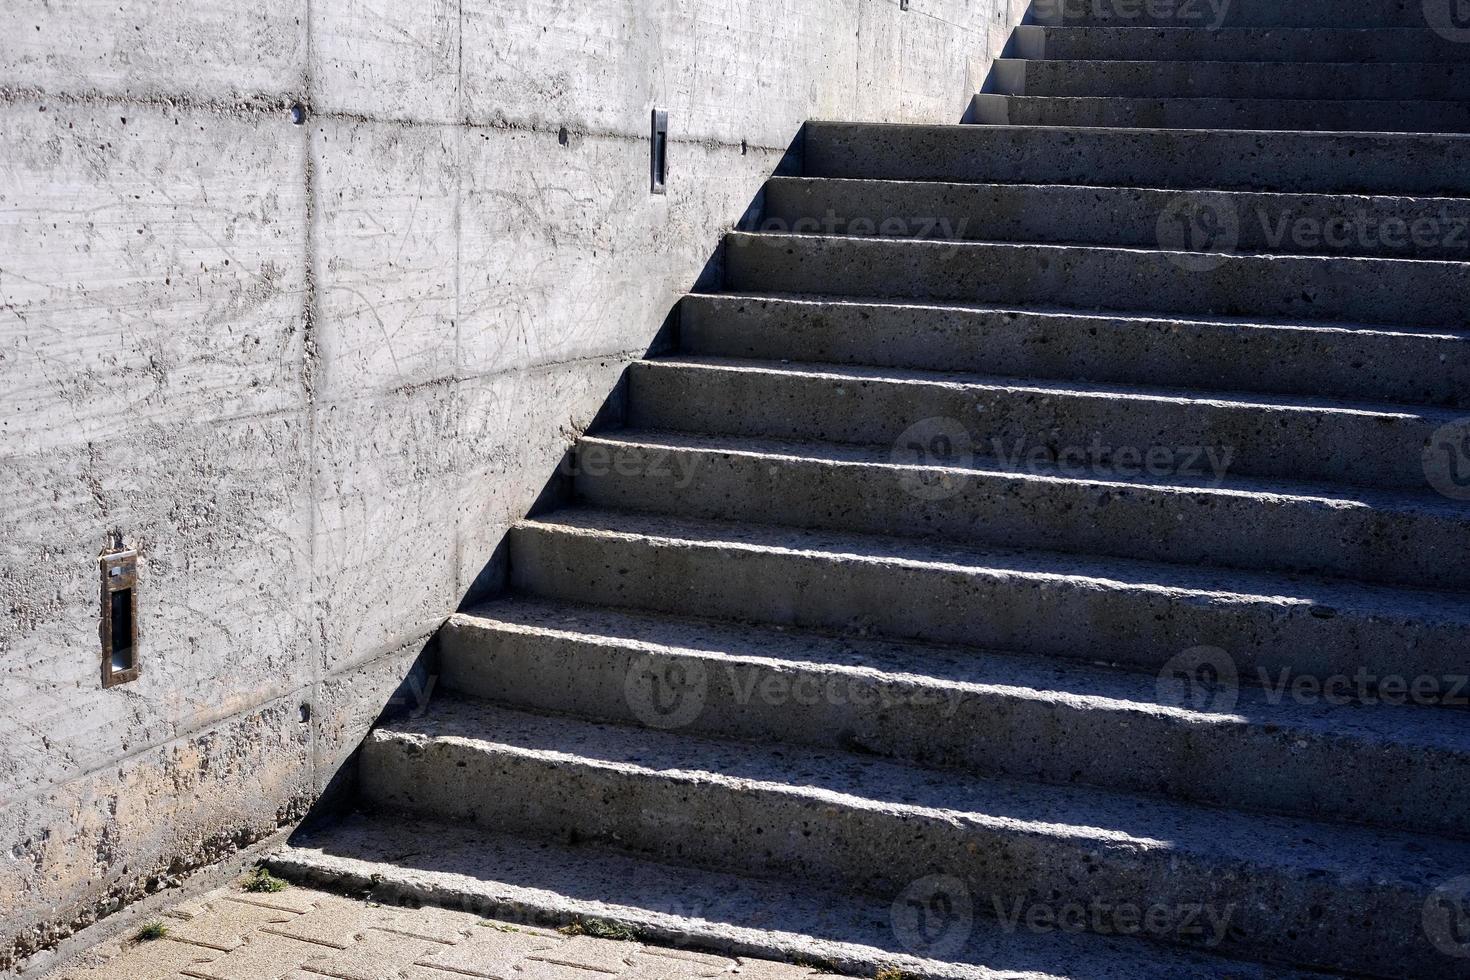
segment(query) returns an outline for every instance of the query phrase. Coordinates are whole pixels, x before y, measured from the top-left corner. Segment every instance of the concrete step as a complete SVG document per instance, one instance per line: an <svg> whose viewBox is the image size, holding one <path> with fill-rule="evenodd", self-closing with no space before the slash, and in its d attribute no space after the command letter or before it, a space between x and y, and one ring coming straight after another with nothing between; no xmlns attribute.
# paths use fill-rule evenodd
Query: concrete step
<svg viewBox="0 0 1470 980"><path fill-rule="evenodd" d="M985 91L1010 95L1057 97L1285 99L1382 100L1462 100L1470 90L1470 64L1410 62L1406 63L1374 64L1304 61L1291 63L1267 62L1132 60L1038 60L1002 57L994 62Z"/></svg>
<svg viewBox="0 0 1470 980"><path fill-rule="evenodd" d="M680 348L689 355L780 361L810 362L1228 391L1274 393L1458 407L1470 406L1470 334L1382 329L1283 322L1242 322L1135 315L1104 315L1067 311L747 295L691 294L680 303Z"/></svg>
<svg viewBox="0 0 1470 980"><path fill-rule="evenodd" d="M386 904L437 904L544 927L597 920L632 929L642 940L688 951L826 965L850 976L872 976L887 968L921 980L1182 980L1320 980L1324 975L1225 959L1131 939L1074 932L1050 926L1007 925L960 889L916 890L911 899L942 898L951 901L952 914L921 924L882 898L821 889L810 882L743 877L643 859L602 847L570 845L495 833L472 826L358 814L332 828L301 834L266 863L273 872L292 881L321 884L354 894L366 893Z"/></svg>
<svg viewBox="0 0 1470 980"><path fill-rule="evenodd" d="M364 797L373 806L418 816L552 839L613 843L635 855L669 857L715 871L783 877L893 899L929 875L947 876L987 904L1093 909L1092 931L1113 932L1126 924L1119 906L1204 910L1209 927L1199 936L1176 915L1168 926L1147 915L1159 940L1296 964L1401 977L1470 977L1470 961L1448 957L1429 943L1404 941L1423 930L1424 910L1455 870L1470 866L1470 845L1423 836L1216 810L1095 790L953 776L837 751L717 740L516 712L479 702L444 699L429 714L374 730L362 748L360 775Z"/></svg>
<svg viewBox="0 0 1470 980"><path fill-rule="evenodd" d="M1431 589L1470 590L1470 570L1461 559L1470 553L1470 507L1440 497L1222 477L1207 471L1158 473L1087 460L1000 459L937 426L930 438L895 447L860 447L761 439L629 431L582 438L574 453L576 499L599 507L691 517L936 539L947 542L1112 556L1177 563L1309 574ZM930 451L935 438L946 439L942 456Z"/></svg>
<svg viewBox="0 0 1470 980"><path fill-rule="evenodd" d="M1441 708L1297 702L1287 695L1246 686L1231 703L1190 705L1150 677L1086 665L955 647L911 644L509 598L452 618L441 635L442 687L526 709L720 737L841 749L933 767L1063 785L1082 784L1205 803L1461 837L1470 834L1470 736L1460 713ZM655 703L650 685L672 677L685 680L675 697Z"/></svg>
<svg viewBox="0 0 1470 980"><path fill-rule="evenodd" d="M1393 29L1360 29L1339 27L1196 30L1186 28L1017 26L1007 47L1007 55L1019 59L1089 61L1093 60L1276 63L1315 62L1366 65L1416 63L1456 64L1470 61L1470 46L1423 25Z"/></svg>
<svg viewBox="0 0 1470 980"><path fill-rule="evenodd" d="M1104 94L1092 97L1049 97L982 93L974 96L971 119L978 124L1010 126L1101 127L1273 131L1314 131L1372 133L1470 133L1470 102L1403 100L1331 100L1227 98L1119 98Z"/></svg>
<svg viewBox="0 0 1470 980"><path fill-rule="evenodd" d="M1438 6L1443 6L1447 26L1451 7L1436 0L1313 0L1292 0L1288 4L1275 0L1150 0L1146 3L1129 0L1034 0L1026 14L1027 23L1084 27L1124 27L1167 28L1214 31L1223 28L1395 28L1422 29L1438 23Z"/></svg>
<svg viewBox="0 0 1470 980"><path fill-rule="evenodd" d="M1379 324L1463 328L1470 324L1470 263L1335 256L1266 256L1156 249L734 232L725 237L726 288L739 292L765 292L969 302L1052 305L1083 309L1368 322ZM1187 228L1213 229L1214 213L1181 215Z"/></svg>
<svg viewBox="0 0 1470 980"><path fill-rule="evenodd" d="M937 544L893 538L573 508L516 525L511 534L511 583L517 591L546 599L820 630L850 631L903 640L959 644L1039 656L1112 663L1155 674L1203 644L1226 650L1216 672L1253 683L1259 678L1336 686L1345 679L1388 696L1407 683L1417 703L1463 705L1466 644L1470 642L1470 607L1461 593L1423 592L1257 572L1204 569L1120 559Z"/></svg>
<svg viewBox="0 0 1470 980"><path fill-rule="evenodd" d="M1202 392L982 378L977 376L815 364L785 364L682 357L639 362L630 366L628 424L636 428L898 447L936 425L955 429L991 455L1060 458L1082 453L1130 465L1151 459L1156 468L1423 491L1429 488L1422 448L1455 417L1438 410L1336 403L1306 398L1234 397Z"/></svg>
<svg viewBox="0 0 1470 980"><path fill-rule="evenodd" d="M1230 189L1318 193L1377 193L1470 196L1470 136L1454 134L1266 133L1224 130L1097 129L1059 127L920 125L829 122L811 122L804 128L804 176L944 181Z"/></svg>
<svg viewBox="0 0 1470 980"><path fill-rule="evenodd" d="M1101 245L1206 252L1352 256L1470 261L1470 198L1258 193L1234 191L1160 190L1147 188L776 177L767 182L760 231L946 240Z"/></svg>

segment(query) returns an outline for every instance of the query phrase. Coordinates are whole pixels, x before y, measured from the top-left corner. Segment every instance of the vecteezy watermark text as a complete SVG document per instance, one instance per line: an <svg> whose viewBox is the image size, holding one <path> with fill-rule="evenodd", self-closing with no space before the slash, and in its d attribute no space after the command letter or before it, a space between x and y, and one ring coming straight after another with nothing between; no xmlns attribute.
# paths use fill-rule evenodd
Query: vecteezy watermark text
<svg viewBox="0 0 1470 980"><path fill-rule="evenodd" d="M836 673L776 672L759 665L739 663L713 664L691 657L663 657L650 654L640 656L631 663L625 677L625 698L634 716L651 727L669 730L694 725L704 713L714 691L719 691L719 702L745 709L755 704L768 708L855 708L886 712L898 707L935 709L930 717L952 717L971 694L962 690L938 688L924 685L885 683L867 675Z"/></svg>
<svg viewBox="0 0 1470 980"><path fill-rule="evenodd" d="M1242 672L1235 659L1224 649L1202 645L1182 652L1168 661L1157 675L1157 694L1162 704L1208 713L1231 713L1240 700L1243 680L1250 678L1267 704L1293 703L1300 705L1428 705L1470 707L1470 675L1449 673L1412 675L1383 673L1361 666L1352 671L1323 674L1300 673L1289 666L1269 667L1258 664L1253 672Z"/></svg>
<svg viewBox="0 0 1470 980"><path fill-rule="evenodd" d="M1125 25L1146 21L1157 24L1173 22L1180 26L1215 29L1223 26L1232 0L1035 0L1030 8L1035 23L1056 26L1084 20L1096 23L1119 22Z"/></svg>
<svg viewBox="0 0 1470 980"><path fill-rule="evenodd" d="M969 223L969 218L954 219L948 216L841 216L829 208L822 217L804 216L793 220L774 215L763 219L758 227L761 232L780 234L846 235L860 237L886 237L952 241L964 239Z"/></svg>
<svg viewBox="0 0 1470 980"><path fill-rule="evenodd" d="M1226 941L1236 909L1235 903L1220 905L1187 901L1147 903L1105 900L1100 898L1043 901L1032 898L991 894L978 902L964 880L952 875L936 874L914 880L893 901L890 912L892 928L901 945L911 954L934 959L954 958L972 938L977 913L993 919L1005 933L1045 935L1062 932L1149 938L1174 942L1181 941L1214 949Z"/></svg>
<svg viewBox="0 0 1470 980"><path fill-rule="evenodd" d="M894 442L889 462L904 469L900 477L905 491L924 500L947 499L965 491L973 477L970 471L982 455L1014 472L1041 475L1085 476L1101 479L1121 479L1182 477L1203 482L1213 479L1215 486L1224 481L1237 454L1233 447L1193 445L1182 446L1113 444L1094 432L1086 442L1078 444L1034 443L1026 438L993 437L979 444L964 423L952 417L931 417L909 426Z"/></svg>

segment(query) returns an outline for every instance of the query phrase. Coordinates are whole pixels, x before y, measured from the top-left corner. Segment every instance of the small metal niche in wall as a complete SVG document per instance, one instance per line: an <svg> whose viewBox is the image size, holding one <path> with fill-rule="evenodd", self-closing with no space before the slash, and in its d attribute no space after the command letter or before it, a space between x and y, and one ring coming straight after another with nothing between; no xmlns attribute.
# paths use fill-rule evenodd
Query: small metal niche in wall
<svg viewBox="0 0 1470 980"><path fill-rule="evenodd" d="M667 194L668 161L667 155L668 147L668 112L654 109L652 115L651 170L651 192L655 194Z"/></svg>
<svg viewBox="0 0 1470 980"><path fill-rule="evenodd" d="M102 646L102 687L108 688L136 680L140 675L137 627L138 556L135 550L130 549L103 555L100 559L101 575L101 609L100 626Z"/></svg>

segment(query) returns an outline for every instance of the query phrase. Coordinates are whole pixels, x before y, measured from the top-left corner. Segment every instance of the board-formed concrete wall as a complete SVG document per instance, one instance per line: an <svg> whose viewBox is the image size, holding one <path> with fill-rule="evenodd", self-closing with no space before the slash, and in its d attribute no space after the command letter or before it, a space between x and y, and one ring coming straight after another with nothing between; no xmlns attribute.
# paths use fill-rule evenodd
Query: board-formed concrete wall
<svg viewBox="0 0 1470 980"><path fill-rule="evenodd" d="M331 782L384 706L423 688L402 683L436 627L477 585L509 523L524 514L564 453L697 277L809 118L957 122L1023 8L1017 0L824 0L9 0L0 7L0 824L0 967L301 817ZM100 689L97 557L113 532L142 550L140 681ZM648 193L649 112L657 106L671 113L671 184L666 198Z"/></svg>

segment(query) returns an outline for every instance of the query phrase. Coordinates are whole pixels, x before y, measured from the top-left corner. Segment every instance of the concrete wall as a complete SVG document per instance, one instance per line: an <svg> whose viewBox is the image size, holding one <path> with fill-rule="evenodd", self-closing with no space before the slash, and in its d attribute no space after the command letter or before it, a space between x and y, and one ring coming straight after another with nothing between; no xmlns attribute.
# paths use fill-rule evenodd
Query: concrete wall
<svg viewBox="0 0 1470 980"><path fill-rule="evenodd" d="M0 10L0 967L300 817L338 773L446 615L479 583L509 523L523 514L632 358L640 355L809 117L957 122L1022 10L1015 0L810 0L7 0ZM97 556L112 531L143 550L140 681L100 690ZM648 194L648 119L654 105L671 112L672 182L667 198Z"/></svg>

